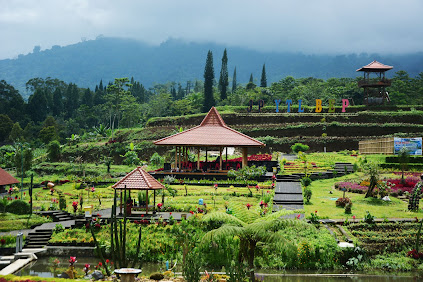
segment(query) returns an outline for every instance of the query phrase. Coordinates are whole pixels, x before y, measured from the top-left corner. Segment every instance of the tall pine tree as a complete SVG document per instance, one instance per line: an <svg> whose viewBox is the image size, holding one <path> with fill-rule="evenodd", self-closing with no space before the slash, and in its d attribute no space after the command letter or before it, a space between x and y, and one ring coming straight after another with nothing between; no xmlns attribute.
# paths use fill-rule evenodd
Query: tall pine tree
<svg viewBox="0 0 423 282"><path fill-rule="evenodd" d="M237 88L237 84L236 71L236 67L235 67L233 75L232 84L232 93L234 93L235 92Z"/></svg>
<svg viewBox="0 0 423 282"><path fill-rule="evenodd" d="M207 58L204 73L204 97L203 112L207 112L209 111L211 107L215 105L215 101L213 95L213 85L214 77L213 59L213 55L211 51L209 49L207 56Z"/></svg>
<svg viewBox="0 0 423 282"><path fill-rule="evenodd" d="M228 61L226 48L225 48L222 59L222 63L219 81L219 87L221 100L225 100L227 97L227 88L229 84L228 73L227 63Z"/></svg>
<svg viewBox="0 0 423 282"><path fill-rule="evenodd" d="M265 64L263 64L262 72L261 77L260 87L267 87L267 80L266 75Z"/></svg>

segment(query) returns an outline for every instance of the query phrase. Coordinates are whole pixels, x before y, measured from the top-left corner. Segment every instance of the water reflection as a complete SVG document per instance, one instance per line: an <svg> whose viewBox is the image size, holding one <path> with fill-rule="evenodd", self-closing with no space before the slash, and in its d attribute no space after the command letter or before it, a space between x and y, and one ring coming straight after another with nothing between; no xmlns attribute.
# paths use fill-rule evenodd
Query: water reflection
<svg viewBox="0 0 423 282"><path fill-rule="evenodd" d="M305 281L316 282L348 281L357 282L389 282L393 281L397 282L402 281L406 282L419 281L419 278L414 277L413 273L403 274L403 276L385 276L381 275L363 276L358 276L348 277L341 274L339 276L331 277L322 277L310 276L310 274L314 274L315 272L306 273L305 271L286 271L286 272L274 270L258 270L257 272L265 274L264 276L258 275L257 280L273 282L301 282ZM49 263L49 258L39 258L38 260L15 274L18 276L37 276L47 278L58 277L56 276L62 272L60 270L55 273L51 273L51 263ZM142 275L146 276L155 272L164 271L165 265L164 263L144 263L142 269ZM88 258L78 257L75 266L76 269L82 270L87 263L91 265L91 271L94 270L94 266L99 264L99 259L90 257ZM60 264L59 269L67 268L69 264L68 262L69 258L65 257L59 257ZM176 271L181 272L181 265L178 265Z"/></svg>

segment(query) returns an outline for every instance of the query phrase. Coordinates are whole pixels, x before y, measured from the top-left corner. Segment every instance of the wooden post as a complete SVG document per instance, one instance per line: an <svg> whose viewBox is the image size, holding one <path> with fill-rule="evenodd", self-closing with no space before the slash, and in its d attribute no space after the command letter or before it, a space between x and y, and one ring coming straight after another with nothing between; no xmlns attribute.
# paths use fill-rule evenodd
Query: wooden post
<svg viewBox="0 0 423 282"><path fill-rule="evenodd" d="M178 157L179 171L181 171L182 167L181 165L182 161L182 152L181 152L183 149L183 147L180 147Z"/></svg>
<svg viewBox="0 0 423 282"><path fill-rule="evenodd" d="M148 188L146 191L146 214L148 214Z"/></svg>
<svg viewBox="0 0 423 282"><path fill-rule="evenodd" d="M248 147L243 147L242 150L242 168L247 167L248 165Z"/></svg>
<svg viewBox="0 0 423 282"><path fill-rule="evenodd" d="M156 213L156 190L153 190L154 196L153 205L154 203L153 209L153 213Z"/></svg>
<svg viewBox="0 0 423 282"><path fill-rule="evenodd" d="M122 200L123 202L122 195L123 197L122 193L122 189L120 192L120 216L122 213Z"/></svg>
<svg viewBox="0 0 423 282"><path fill-rule="evenodd" d="M178 166L177 159L177 154L178 148L179 147L175 146L175 168L174 166L175 172L177 167Z"/></svg>
<svg viewBox="0 0 423 282"><path fill-rule="evenodd" d="M201 147L198 147L197 156L197 170L200 170L200 151Z"/></svg>
<svg viewBox="0 0 423 282"><path fill-rule="evenodd" d="M223 164L222 159L222 147L219 147L219 154L220 152L219 159L219 163L220 161L219 166L219 171L223 170L222 169L222 162Z"/></svg>

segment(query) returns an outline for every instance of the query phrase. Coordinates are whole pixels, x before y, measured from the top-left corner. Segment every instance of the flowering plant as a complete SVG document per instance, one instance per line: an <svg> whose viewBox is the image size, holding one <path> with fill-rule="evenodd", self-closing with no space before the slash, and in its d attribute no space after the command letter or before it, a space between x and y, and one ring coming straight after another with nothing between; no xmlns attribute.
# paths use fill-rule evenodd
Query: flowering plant
<svg viewBox="0 0 423 282"><path fill-rule="evenodd" d="M246 206L248 210L249 210L252 205L249 203L247 203Z"/></svg>
<svg viewBox="0 0 423 282"><path fill-rule="evenodd" d="M74 212L75 214L78 208L78 202L77 201L73 201L72 206L74 210Z"/></svg>
<svg viewBox="0 0 423 282"><path fill-rule="evenodd" d="M157 206L160 211L163 206L163 204L162 203L158 203Z"/></svg>
<svg viewBox="0 0 423 282"><path fill-rule="evenodd" d="M91 187L91 192L95 193L93 192L95 192L95 187Z"/></svg>
<svg viewBox="0 0 423 282"><path fill-rule="evenodd" d="M84 268L83 269L83 270L85 274L85 276L87 276L90 268L90 264L85 264Z"/></svg>
<svg viewBox="0 0 423 282"><path fill-rule="evenodd" d="M76 261L76 257L72 257L72 255L69 260L69 264L71 267L75 265L74 264L78 261Z"/></svg>

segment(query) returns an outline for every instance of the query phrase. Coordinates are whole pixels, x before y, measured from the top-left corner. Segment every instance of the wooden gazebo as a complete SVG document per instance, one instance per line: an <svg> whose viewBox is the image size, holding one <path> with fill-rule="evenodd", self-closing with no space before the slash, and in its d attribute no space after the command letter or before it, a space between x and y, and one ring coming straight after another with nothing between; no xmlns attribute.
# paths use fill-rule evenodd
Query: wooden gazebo
<svg viewBox="0 0 423 282"><path fill-rule="evenodd" d="M394 68L391 66L385 65L377 61L373 61L373 62L356 70L358 73L359 71L363 72L363 79L358 82L358 86L364 89L364 101L367 105L372 104L381 104L385 102L385 101L389 102L390 100L386 87L391 86L391 80L385 77L385 72ZM369 77L372 73L377 77Z"/></svg>
<svg viewBox="0 0 423 282"><path fill-rule="evenodd" d="M187 161L187 154L188 148L197 148L197 170L200 170L200 152L201 148L218 148L220 156L219 159L218 170L222 171L222 152L224 148L233 147L242 148L242 167L248 166L248 147L263 147L266 145L259 141L233 129L227 126L215 107L212 107L201 123L200 125L176 134L154 141L154 145L165 146L173 146L176 148L175 153L175 168L180 169L182 164Z"/></svg>
<svg viewBox="0 0 423 282"><path fill-rule="evenodd" d="M142 167L137 167L112 186L112 188L117 189L121 191L121 208L122 206L122 191L126 189L130 191L133 190L146 190L146 200L147 198L146 207L146 213L148 213L148 191L153 189L154 193L154 211L155 207L156 190L164 189L164 185L159 182L152 176L141 168Z"/></svg>
<svg viewBox="0 0 423 282"><path fill-rule="evenodd" d="M6 190L6 186L9 185L18 184L19 182L18 180L11 175L6 171L4 169L0 168L0 192L4 192Z"/></svg>

